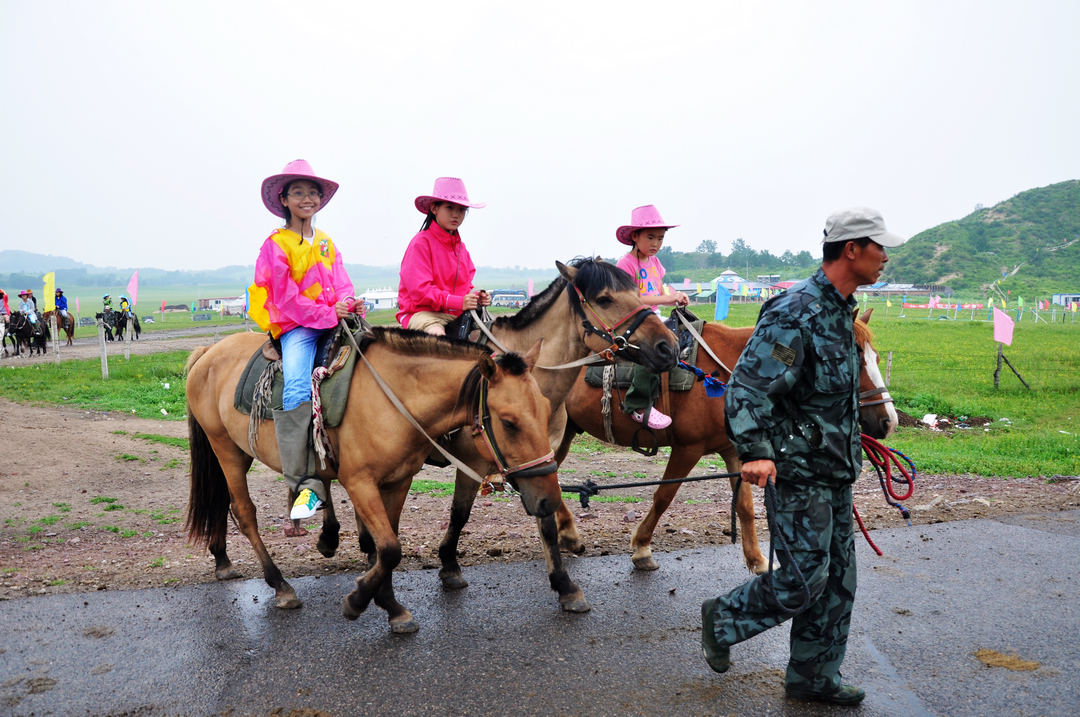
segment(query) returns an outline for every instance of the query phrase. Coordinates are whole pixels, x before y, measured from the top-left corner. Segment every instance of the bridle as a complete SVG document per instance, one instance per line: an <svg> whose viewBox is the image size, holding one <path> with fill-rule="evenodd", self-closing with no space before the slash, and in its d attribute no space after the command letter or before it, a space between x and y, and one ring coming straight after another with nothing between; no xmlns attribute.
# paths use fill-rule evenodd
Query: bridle
<svg viewBox="0 0 1080 717"><path fill-rule="evenodd" d="M859 408L885 404L894 402L886 387L875 387L877 388L862 391L858 394L859 402ZM883 397L877 400L871 401L864 400L881 394Z"/></svg>
<svg viewBox="0 0 1080 717"><path fill-rule="evenodd" d="M496 441L487 400L489 380L482 376L477 387L477 398L472 431L473 437L482 436L491 455L491 459L506 481L516 488L514 481L519 478L529 478L547 475L557 471L558 465L554 459L554 452L550 451L546 454L540 457L513 467L509 466Z"/></svg>
<svg viewBox="0 0 1080 717"><path fill-rule="evenodd" d="M611 363L617 354L629 350L639 350L639 347L630 343L629 338L646 319L653 313L650 307L643 304L610 326L606 324L584 296L578 287L567 280L567 290L570 303L577 315L581 318L586 337L590 334L597 336L610 345L597 353ZM615 332L623 325L627 326L619 335ZM598 324L599 328L589 319L589 313Z"/></svg>

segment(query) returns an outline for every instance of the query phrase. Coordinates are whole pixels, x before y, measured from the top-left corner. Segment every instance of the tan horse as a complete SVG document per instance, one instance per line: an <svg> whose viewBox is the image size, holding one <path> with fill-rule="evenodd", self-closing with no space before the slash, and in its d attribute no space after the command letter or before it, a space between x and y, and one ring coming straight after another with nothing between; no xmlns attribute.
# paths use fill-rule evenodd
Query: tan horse
<svg viewBox="0 0 1080 717"><path fill-rule="evenodd" d="M45 312L43 316L47 323L51 321L51 317L55 314L58 330L58 339L61 331L65 332L67 337L66 346L73 346L73 338L75 331L75 325L74 316L70 313L65 317L57 310L53 309Z"/></svg>
<svg viewBox="0 0 1080 717"><path fill-rule="evenodd" d="M671 428L655 432L658 444L673 447L662 478L666 480L685 478L704 455L719 452L729 472L737 473L742 466L725 430L723 398L706 396L703 382L697 382L690 391L668 393L672 423ZM877 366L878 356L871 343L872 336L867 325L872 309L855 319L855 336L863 357L860 375L860 419L862 431L876 438L883 438L897 426L897 417ZM564 437L556 452L557 461L563 461L574 437L583 431L604 440L605 433L601 408L602 389L586 385L583 371L566 400L568 419ZM650 509L638 525L632 537L632 562L637 570L655 570L659 567L652 555L652 537L661 517L673 500L681 483L658 485ZM751 485L744 483L739 490L736 511L741 529L744 561L751 572L762 573L767 569L767 560L759 548L754 521L754 506ZM706 323L701 336L725 366L733 368L755 328L731 328L719 323ZM642 427L617 409L617 401L613 401L612 432L617 445L630 446L636 431ZM726 381L731 377L700 348L697 366L707 373L717 370L717 376ZM730 479L733 491L737 479Z"/></svg>
<svg viewBox="0 0 1080 717"><path fill-rule="evenodd" d="M555 463L551 459L548 431L550 404L542 395L531 370L540 348L537 344L525 358L513 353L494 361L481 347L410 332L378 328L360 345L372 365L427 433L434 437L459 427L474 426L473 437L467 441L479 455L493 455L486 438L505 459L501 467L509 481L516 483L526 512L543 520L561 503ZM261 422L254 454L248 442L248 417L233 408L234 389L249 358L266 339L260 334L231 335L211 347L194 350L187 363L187 392L191 450L191 494L187 523L192 539L206 543L215 558L217 579L239 578L226 553L227 518L230 511L257 554L267 583L275 589L278 608L299 608L300 600L273 562L260 537L253 504L247 489L247 471L255 457L277 472L281 467L272 421ZM391 572L401 559L401 546L397 536L400 514L412 480L431 451L431 445L388 400L365 365L359 361L352 377L348 403L340 426L328 430L337 464L319 474L327 482L336 477L349 494L356 512L374 543L375 560L343 604L343 615L354 620L372 600L387 611L392 632L411 632L419 629L409 610L395 600ZM336 519L329 513L326 520L334 522L333 548L337 548Z"/></svg>
<svg viewBox="0 0 1080 717"><path fill-rule="evenodd" d="M619 268L600 259L576 259L569 264L555 263L561 275L516 314L497 318L491 329L501 345L518 352L544 339L535 374L541 390L553 407L549 438L554 447L564 434L565 414L561 406L577 375L577 369L546 369L582 359L591 353L625 345L619 354L657 371L670 369L676 361L675 337L651 311L641 303L635 281ZM556 516L540 516L537 520L550 583L564 611L583 612L591 609L581 589L567 576L558 545L579 553L585 550L570 513L560 500ZM438 547L442 566L439 575L445 589L459 589L467 586L457 559L459 538L468 520L477 494L477 484L458 471L447 532ZM452 445L452 452L479 474L491 473L492 465L487 454L479 450L463 435ZM361 530L361 548L370 553L370 542ZM559 535L563 523L569 528Z"/></svg>

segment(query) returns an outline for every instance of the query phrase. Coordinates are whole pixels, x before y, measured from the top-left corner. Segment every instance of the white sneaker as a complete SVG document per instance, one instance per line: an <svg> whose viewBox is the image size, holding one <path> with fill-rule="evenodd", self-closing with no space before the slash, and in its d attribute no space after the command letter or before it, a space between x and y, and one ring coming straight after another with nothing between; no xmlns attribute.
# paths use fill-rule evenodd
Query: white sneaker
<svg viewBox="0 0 1080 717"><path fill-rule="evenodd" d="M323 502L312 490L304 488L298 495L294 503L290 513L290 519L301 520L314 516L317 510L322 507Z"/></svg>

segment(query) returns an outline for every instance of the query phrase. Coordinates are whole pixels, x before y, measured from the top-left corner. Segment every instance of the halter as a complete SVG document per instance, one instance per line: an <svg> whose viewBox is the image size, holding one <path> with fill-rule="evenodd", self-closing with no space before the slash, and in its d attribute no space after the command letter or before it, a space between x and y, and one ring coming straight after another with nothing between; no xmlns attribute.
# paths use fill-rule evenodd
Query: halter
<svg viewBox="0 0 1080 717"><path fill-rule="evenodd" d="M592 333L611 345L607 349L596 352L610 362L614 361L615 355L631 348L638 351L639 347L630 343L629 338L653 311L646 305L640 306L609 327L592 307L576 285L567 281L568 296L575 311L582 319L582 323L586 336ZM628 325L621 334L616 336L615 331L624 324ZM589 318L590 313L601 328L598 328ZM572 288L573 292L568 291Z"/></svg>
<svg viewBox="0 0 1080 717"><path fill-rule="evenodd" d="M860 408L890 403L894 402L886 387L882 387L861 391L858 395ZM869 398L878 395L883 395L883 397L874 401L864 401L863 399Z"/></svg>
<svg viewBox="0 0 1080 717"><path fill-rule="evenodd" d="M481 435L491 454L491 459L505 479L512 484L517 478L529 478L551 474L557 470L558 464L553 460L555 452L551 451L542 456L514 467L509 466L497 444L491 422L487 399L489 380L485 377L481 377L477 393L476 411L474 416L472 433L473 437Z"/></svg>

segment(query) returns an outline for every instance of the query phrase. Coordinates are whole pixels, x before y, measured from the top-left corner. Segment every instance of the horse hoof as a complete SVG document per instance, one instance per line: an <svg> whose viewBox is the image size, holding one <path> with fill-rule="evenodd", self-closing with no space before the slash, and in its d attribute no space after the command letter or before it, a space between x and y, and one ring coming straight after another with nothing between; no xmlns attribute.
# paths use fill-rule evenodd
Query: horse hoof
<svg viewBox="0 0 1080 717"><path fill-rule="evenodd" d="M659 564L650 556L646 556L644 557L632 558L633 565L636 570L647 571L655 571L659 569Z"/></svg>
<svg viewBox="0 0 1080 717"><path fill-rule="evenodd" d="M215 571L215 577L219 580L230 580L242 577L242 575L235 567L229 566L229 567L221 569Z"/></svg>
<svg viewBox="0 0 1080 717"><path fill-rule="evenodd" d="M411 618L401 622L390 622L391 634L408 634L416 632L419 630L419 625L415 620Z"/></svg>
<svg viewBox="0 0 1080 717"><path fill-rule="evenodd" d="M469 583L464 579L460 573L451 573L446 575L440 575L440 579L442 583L443 588L447 590L459 590L467 587Z"/></svg>
<svg viewBox="0 0 1080 717"><path fill-rule="evenodd" d="M749 571L754 575L762 575L768 572L768 566L766 562L762 561L754 564L748 565Z"/></svg>
<svg viewBox="0 0 1080 717"><path fill-rule="evenodd" d="M321 555L327 558L331 558L335 555L338 546L325 544L320 540L316 546Z"/></svg>
<svg viewBox="0 0 1080 717"><path fill-rule="evenodd" d="M559 601L562 611L574 613L583 613L587 612L592 608L583 595L576 595L574 596L568 596L560 597Z"/></svg>
<svg viewBox="0 0 1080 717"><path fill-rule="evenodd" d="M302 601L294 594L290 596L289 595L279 596L276 600L276 607L283 609L296 609L302 607Z"/></svg>
<svg viewBox="0 0 1080 717"><path fill-rule="evenodd" d="M570 553L578 555L585 553L586 547L584 543L578 538L568 539L564 538L560 538L559 543L561 549Z"/></svg>

